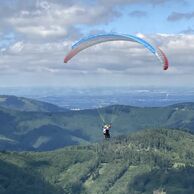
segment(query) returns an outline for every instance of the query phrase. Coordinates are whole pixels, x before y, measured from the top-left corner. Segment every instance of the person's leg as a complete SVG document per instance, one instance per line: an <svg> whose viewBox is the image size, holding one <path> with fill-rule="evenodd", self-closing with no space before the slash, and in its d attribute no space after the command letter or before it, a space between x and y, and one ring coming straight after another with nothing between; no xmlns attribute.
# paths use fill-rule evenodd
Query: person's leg
<svg viewBox="0 0 194 194"><path fill-rule="evenodd" d="M106 130L106 138L110 138L110 135L109 130Z"/></svg>

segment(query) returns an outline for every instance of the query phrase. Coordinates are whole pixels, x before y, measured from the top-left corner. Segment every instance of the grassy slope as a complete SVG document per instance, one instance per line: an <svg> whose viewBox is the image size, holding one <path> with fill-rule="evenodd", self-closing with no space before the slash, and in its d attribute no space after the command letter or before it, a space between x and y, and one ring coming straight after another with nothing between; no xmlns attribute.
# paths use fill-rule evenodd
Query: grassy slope
<svg viewBox="0 0 194 194"><path fill-rule="evenodd" d="M0 168L4 170L0 175L0 193L9 194L12 188L17 194L22 189L27 191L29 187L36 192L37 187L41 191L44 189L50 191L55 191L55 193L91 194L95 193L118 194L132 193L141 194L149 194L159 188L164 188L169 194L186 194L194 192L194 188L193 184L194 178L194 135L186 132L175 130L159 129L161 130L149 130L133 133L126 137L119 137L110 141L105 141L99 144L84 146L74 146L54 151L37 153L29 152L17 153L5 152L0 154L1 162ZM21 186L15 183L14 177L19 179L26 176L27 178L21 179ZM41 184L37 185L38 180L42 180Z"/></svg>

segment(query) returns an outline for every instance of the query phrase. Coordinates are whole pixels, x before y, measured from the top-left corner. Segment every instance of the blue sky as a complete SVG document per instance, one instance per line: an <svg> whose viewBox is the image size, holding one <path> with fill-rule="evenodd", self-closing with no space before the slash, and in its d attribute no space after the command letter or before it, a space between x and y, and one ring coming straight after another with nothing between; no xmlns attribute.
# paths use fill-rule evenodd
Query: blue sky
<svg viewBox="0 0 194 194"><path fill-rule="evenodd" d="M107 31L123 32L133 34L139 32L147 34L162 33L174 34L178 34L185 30L189 28L194 28L194 20L192 19L187 20L183 19L176 22L168 21L168 17L174 12L183 13L187 13L194 12L194 1L189 1L185 2L175 1L174 2L168 1L170 2L160 5L156 5L143 3L139 3L125 6L126 7L118 7L119 12L121 12L121 16L115 19L111 22L107 24L103 24L98 26L99 29L103 29ZM136 11L141 12L145 14L144 16L132 16L129 14ZM93 26L82 26L82 30L86 33L90 30L92 30Z"/></svg>
<svg viewBox="0 0 194 194"><path fill-rule="evenodd" d="M88 84L93 85L116 85L143 86L154 86L159 87L163 86L176 87L192 86L194 82L194 58L193 54L194 50L194 1L190 0L99 0L92 1L86 0L74 0L70 1L52 0L0 0L0 86L76 86ZM65 65L63 62L64 55L69 51L72 44L81 38L90 34L105 33L111 32L136 35L151 43L161 47L168 56L170 63L170 67L169 71L165 73L161 71L158 61L145 50L137 45L121 42L115 42L98 45L81 53L73 59L70 63Z"/></svg>

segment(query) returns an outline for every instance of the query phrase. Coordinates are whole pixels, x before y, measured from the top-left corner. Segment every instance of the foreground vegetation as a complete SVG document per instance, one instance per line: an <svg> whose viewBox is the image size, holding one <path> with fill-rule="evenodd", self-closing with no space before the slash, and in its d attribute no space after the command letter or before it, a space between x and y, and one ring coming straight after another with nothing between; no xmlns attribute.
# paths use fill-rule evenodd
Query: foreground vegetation
<svg viewBox="0 0 194 194"><path fill-rule="evenodd" d="M68 147L59 150L47 152L19 152L21 153L2 151L0 154L0 194L22 194L26 193L31 194L49 194L53 193L58 194L104 194L151 194L154 190L163 189L170 194L187 194L194 193L194 135L190 133L178 130L162 129L156 130L146 130L130 134L129 136L121 136L108 141L104 141L99 144L93 144L85 146L78 146Z"/></svg>

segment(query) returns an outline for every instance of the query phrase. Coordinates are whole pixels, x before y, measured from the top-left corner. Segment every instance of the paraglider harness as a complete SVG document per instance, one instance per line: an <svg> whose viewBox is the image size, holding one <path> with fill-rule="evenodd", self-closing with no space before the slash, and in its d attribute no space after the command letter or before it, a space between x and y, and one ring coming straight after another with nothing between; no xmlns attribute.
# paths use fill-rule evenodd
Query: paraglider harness
<svg viewBox="0 0 194 194"><path fill-rule="evenodd" d="M110 132L109 131L112 126L110 125L112 124L104 124L102 128L103 128L103 132L105 139L110 138Z"/></svg>

